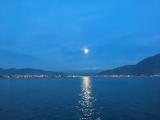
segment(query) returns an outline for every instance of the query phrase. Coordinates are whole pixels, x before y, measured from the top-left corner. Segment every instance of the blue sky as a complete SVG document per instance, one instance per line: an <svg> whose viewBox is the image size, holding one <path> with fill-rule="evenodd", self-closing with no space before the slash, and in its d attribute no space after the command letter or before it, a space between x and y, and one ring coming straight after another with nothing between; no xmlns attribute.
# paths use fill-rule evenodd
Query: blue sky
<svg viewBox="0 0 160 120"><path fill-rule="evenodd" d="M27 68L25 67L39 68L53 70L67 70L100 69L108 69L127 64L134 64L140 60L148 56L160 53L160 0L85 0L10 0L0 0L0 59L1 57L0 67L7 68ZM84 47L89 48L89 54L85 56L82 50Z"/></svg>

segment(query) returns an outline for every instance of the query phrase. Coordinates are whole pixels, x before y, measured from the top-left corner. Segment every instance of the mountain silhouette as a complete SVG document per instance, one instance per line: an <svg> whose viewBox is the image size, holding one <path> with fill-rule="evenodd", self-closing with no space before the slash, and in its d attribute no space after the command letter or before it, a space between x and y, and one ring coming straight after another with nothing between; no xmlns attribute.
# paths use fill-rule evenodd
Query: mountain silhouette
<svg viewBox="0 0 160 120"><path fill-rule="evenodd" d="M157 55L149 57L144 59L138 63L134 65L127 65L113 69L104 71L99 73L101 75L155 75L160 74L160 54L157 54Z"/></svg>

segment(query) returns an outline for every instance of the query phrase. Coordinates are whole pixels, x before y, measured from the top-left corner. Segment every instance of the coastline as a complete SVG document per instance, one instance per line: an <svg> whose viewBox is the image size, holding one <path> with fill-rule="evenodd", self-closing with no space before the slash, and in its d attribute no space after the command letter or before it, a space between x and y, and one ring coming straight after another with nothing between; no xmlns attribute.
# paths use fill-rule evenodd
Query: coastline
<svg viewBox="0 0 160 120"><path fill-rule="evenodd" d="M6 78L4 79L14 78L18 78L16 79L21 78L27 78L25 79L30 78L80 78L85 76L90 77L94 77L98 78L96 77L103 78L123 78L138 77L160 77L160 76L159 74L155 75L85 75L87 74L81 75L45 75L41 74L43 75L0 75L0 78Z"/></svg>

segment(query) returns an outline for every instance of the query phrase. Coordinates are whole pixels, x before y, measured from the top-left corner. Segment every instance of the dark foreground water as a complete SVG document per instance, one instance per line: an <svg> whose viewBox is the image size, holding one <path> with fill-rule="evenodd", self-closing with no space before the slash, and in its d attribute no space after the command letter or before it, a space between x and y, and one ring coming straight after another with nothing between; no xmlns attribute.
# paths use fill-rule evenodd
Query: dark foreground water
<svg viewBox="0 0 160 120"><path fill-rule="evenodd" d="M0 120L160 120L160 78L96 78L82 77L84 78L79 78L45 79L0 79Z"/></svg>

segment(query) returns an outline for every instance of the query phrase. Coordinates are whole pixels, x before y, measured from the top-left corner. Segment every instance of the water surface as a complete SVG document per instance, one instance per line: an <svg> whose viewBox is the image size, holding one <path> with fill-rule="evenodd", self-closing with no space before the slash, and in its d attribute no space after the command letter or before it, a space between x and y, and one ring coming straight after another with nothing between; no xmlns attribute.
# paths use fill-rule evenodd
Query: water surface
<svg viewBox="0 0 160 120"><path fill-rule="evenodd" d="M66 78L44 79L0 79L0 120L160 120L160 78L143 77L127 78L96 78L85 77L81 78Z"/></svg>

